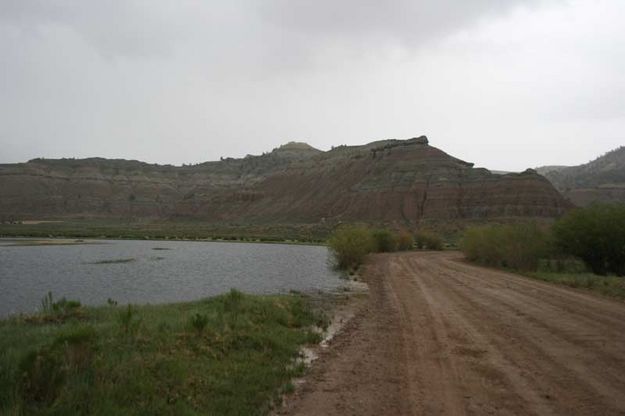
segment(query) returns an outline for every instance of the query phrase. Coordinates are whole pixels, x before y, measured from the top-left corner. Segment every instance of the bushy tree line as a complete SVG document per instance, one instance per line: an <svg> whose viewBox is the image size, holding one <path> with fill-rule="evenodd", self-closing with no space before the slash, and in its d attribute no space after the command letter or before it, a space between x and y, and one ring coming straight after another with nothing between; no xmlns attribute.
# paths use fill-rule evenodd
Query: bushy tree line
<svg viewBox="0 0 625 416"><path fill-rule="evenodd" d="M596 205L588 208L573 210L554 225L553 232L556 245L562 251L582 259L594 273L603 275L610 274L616 274L620 276L625 276L625 205Z"/></svg>
<svg viewBox="0 0 625 416"><path fill-rule="evenodd" d="M425 232L419 232L414 235L406 230L396 232L388 229L373 229L363 226L347 225L340 227L333 233L328 242L330 248L336 260L336 266L341 269L354 269L364 262L366 255L373 252L390 252L410 250L416 247L421 249L440 250L444 247L442 239L433 233Z"/></svg>
<svg viewBox="0 0 625 416"><path fill-rule="evenodd" d="M535 270L540 259L548 257L552 249L551 240L548 232L535 224L517 224L515 225L494 225L470 228L465 233L461 243L461 248L469 260L475 261L485 265L523 270Z"/></svg>
<svg viewBox="0 0 625 416"><path fill-rule="evenodd" d="M541 227L535 224L497 225L471 228L466 231L461 243L461 247L468 259L487 265L530 271L536 270L539 264L547 259L573 257L583 260L587 267L595 273L603 275L610 274L625 276L625 205L596 205L586 208L580 208L573 210L559 220L551 227Z"/></svg>

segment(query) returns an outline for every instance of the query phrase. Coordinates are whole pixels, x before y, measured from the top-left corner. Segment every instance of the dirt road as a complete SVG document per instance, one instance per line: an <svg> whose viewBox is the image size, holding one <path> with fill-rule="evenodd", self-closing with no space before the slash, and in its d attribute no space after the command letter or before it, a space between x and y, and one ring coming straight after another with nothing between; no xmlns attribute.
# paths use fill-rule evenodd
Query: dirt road
<svg viewBox="0 0 625 416"><path fill-rule="evenodd" d="M290 402L284 412L296 415L625 415L625 304L510 274L462 263L460 254L444 252L376 255L366 267L365 277L371 288L367 306L336 339L312 370L301 390Z"/></svg>

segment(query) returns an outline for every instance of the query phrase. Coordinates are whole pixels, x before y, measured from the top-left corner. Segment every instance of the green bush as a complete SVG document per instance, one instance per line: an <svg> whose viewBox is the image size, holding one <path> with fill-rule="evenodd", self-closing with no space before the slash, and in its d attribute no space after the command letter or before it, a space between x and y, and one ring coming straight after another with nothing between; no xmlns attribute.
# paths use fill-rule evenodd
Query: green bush
<svg viewBox="0 0 625 416"><path fill-rule="evenodd" d="M420 249L437 250L443 250L443 240L437 235L431 232L427 231L420 231L415 234L415 243L416 247Z"/></svg>
<svg viewBox="0 0 625 416"><path fill-rule="evenodd" d="M375 242L374 252L392 252L396 250L396 237L393 232L387 229L381 229L370 232Z"/></svg>
<svg viewBox="0 0 625 416"><path fill-rule="evenodd" d="M556 245L565 253L581 258L595 274L605 275L611 273L621 276L625 275L625 205L595 205L590 207L573 210L555 224L553 228Z"/></svg>
<svg viewBox="0 0 625 416"><path fill-rule="evenodd" d="M397 233L395 237L396 241L396 249L399 251L405 251L413 249L414 243L414 238L410 232L404 230Z"/></svg>
<svg viewBox="0 0 625 416"><path fill-rule="evenodd" d="M376 245L375 241L371 233L367 228L358 226L342 226L336 230L330 238L328 242L330 248L333 253L336 260L336 264L339 269L346 269L355 268L362 264L366 256L375 249Z"/></svg>
<svg viewBox="0 0 625 416"><path fill-rule="evenodd" d="M536 270L540 260L550 256L552 249L550 234L534 224L519 224L517 225L509 225L474 227L466 230L461 243L461 248L469 260L475 261L485 265L529 271Z"/></svg>

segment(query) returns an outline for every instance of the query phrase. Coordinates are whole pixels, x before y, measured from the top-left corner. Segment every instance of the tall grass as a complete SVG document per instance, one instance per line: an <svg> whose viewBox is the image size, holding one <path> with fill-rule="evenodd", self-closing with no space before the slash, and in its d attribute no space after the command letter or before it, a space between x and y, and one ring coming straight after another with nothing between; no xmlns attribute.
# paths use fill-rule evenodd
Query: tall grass
<svg viewBox="0 0 625 416"><path fill-rule="evenodd" d="M318 341L319 336L311 328L320 323L320 318L310 307L305 298L297 296L251 296L234 291L228 294L198 302L149 306L85 308L85 316L79 321L34 322L22 318L0 321L0 415L263 415L269 413L271 406L289 386L291 378L301 374L302 368L296 361L300 345ZM127 332L135 332L131 338Z"/></svg>

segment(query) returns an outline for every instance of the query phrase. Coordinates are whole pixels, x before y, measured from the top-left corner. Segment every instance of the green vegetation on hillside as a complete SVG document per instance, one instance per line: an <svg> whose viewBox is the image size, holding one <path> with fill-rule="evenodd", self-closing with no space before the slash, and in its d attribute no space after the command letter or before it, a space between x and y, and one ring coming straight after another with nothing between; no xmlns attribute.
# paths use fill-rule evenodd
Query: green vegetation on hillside
<svg viewBox="0 0 625 416"><path fill-rule="evenodd" d="M50 294L46 297L40 314L0 321L0 414L57 415L259 415L266 414L282 393L293 389L290 380L302 372L303 366L296 361L299 349L304 344L318 341L319 335L311 329L324 322L313 312L306 299L298 296L249 296L233 290L229 294L197 302L152 306L116 306L116 302L110 301L108 307L86 308L75 302L62 300L55 302Z"/></svg>

